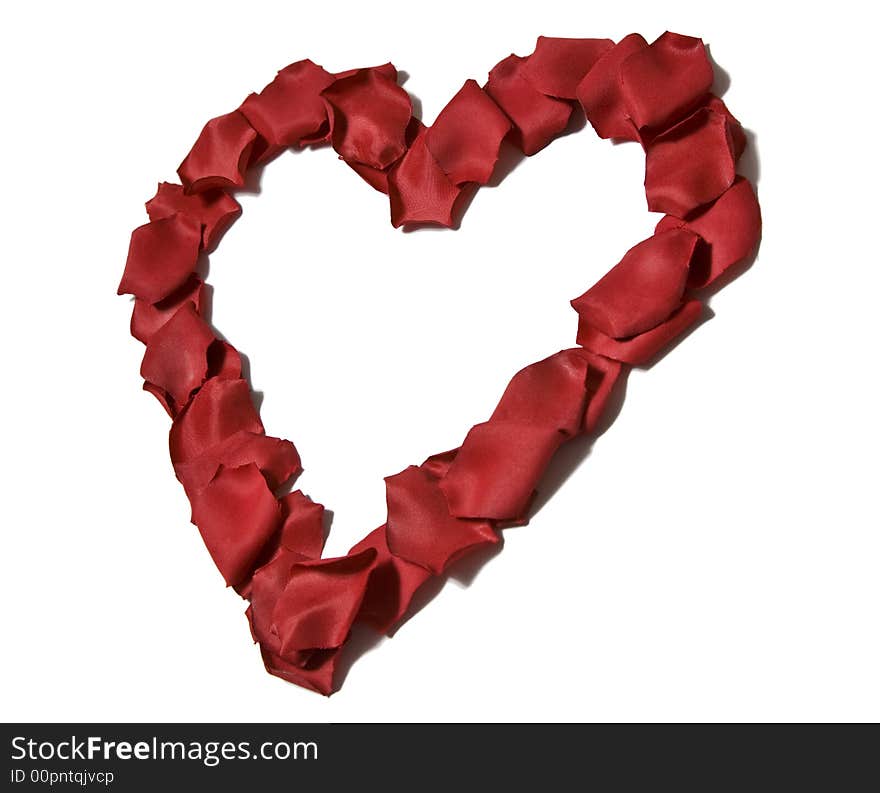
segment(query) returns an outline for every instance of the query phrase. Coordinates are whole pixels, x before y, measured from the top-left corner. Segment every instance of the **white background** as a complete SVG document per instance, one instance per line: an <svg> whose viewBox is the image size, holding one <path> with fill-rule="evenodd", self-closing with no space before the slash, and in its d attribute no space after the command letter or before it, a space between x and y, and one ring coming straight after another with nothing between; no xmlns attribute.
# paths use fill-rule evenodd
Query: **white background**
<svg viewBox="0 0 880 793"><path fill-rule="evenodd" d="M771 3L235 3L20 3L4 12L2 141L3 435L3 630L2 717L9 720L308 720L874 720L880 717L877 353L876 57L862 3L798 4L796 16ZM526 527L505 532L505 549L466 584L453 579L418 616L355 663L341 691L328 700L268 676L250 639L240 599L224 587L195 529L167 458L167 415L139 386L140 344L128 336L129 300L114 296L132 228L145 221L142 204L176 168L206 120L231 109L288 63L307 56L333 71L394 60L430 122L467 77L478 79L510 51L528 54L537 35L621 37L635 30L652 39L667 29L702 36L730 80L725 100L754 135L748 169L758 169L765 237L755 265L710 302L715 315L651 370L633 372L621 414L579 466L571 453L551 474L561 487ZM460 442L467 428L487 417L509 377L522 365L574 344L576 317L568 304L654 228L642 192L643 157L638 146L601 142L588 127L520 165L500 187L479 192L458 231L402 233L389 224L387 200L360 181L329 149L284 155L265 169L260 196L243 196L244 213L211 260L215 325L248 356L267 431L295 441L307 468L297 485L336 512L327 554L341 552L384 519L383 477Z"/></svg>

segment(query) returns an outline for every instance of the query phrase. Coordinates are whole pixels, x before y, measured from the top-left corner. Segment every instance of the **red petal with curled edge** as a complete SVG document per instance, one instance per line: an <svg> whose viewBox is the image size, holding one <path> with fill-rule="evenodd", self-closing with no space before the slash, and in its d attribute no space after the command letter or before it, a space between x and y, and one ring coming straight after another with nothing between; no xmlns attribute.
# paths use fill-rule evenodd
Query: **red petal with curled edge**
<svg viewBox="0 0 880 793"><path fill-rule="evenodd" d="M202 248L212 250L223 233L241 213L241 208L237 201L225 191L215 190L197 194L187 195L181 185L165 182L158 184L157 194L145 204L150 220L162 219L179 212L200 223L202 227Z"/></svg>
<svg viewBox="0 0 880 793"><path fill-rule="evenodd" d="M705 107L710 110L723 116L728 120L728 127L732 140L735 160L738 160L743 153L747 145L747 141L746 136L741 124L730 111L722 100L716 96L710 95Z"/></svg>
<svg viewBox="0 0 880 793"><path fill-rule="evenodd" d="M691 269L690 286L702 287L712 283L728 269L743 260L753 251L759 240L761 231L761 220L760 209L753 189L749 181L739 177L736 182L710 206L699 214L686 220L667 215L657 225L658 231L676 228L685 229L697 235L707 243L704 256L698 255Z"/></svg>
<svg viewBox="0 0 880 793"><path fill-rule="evenodd" d="M400 620L408 608L415 593L431 576L430 572L423 567L392 554L387 544L386 527L382 526L372 532L348 552L353 555L369 548L375 549L377 555L372 568L364 597L356 620L370 625L380 633L385 633Z"/></svg>
<svg viewBox="0 0 880 793"><path fill-rule="evenodd" d="M703 309L702 304L698 299L685 302L663 323L652 329L629 339L620 340L609 337L581 319L578 328L577 342L589 350L599 355L636 366L651 362L670 342L681 334L701 317Z"/></svg>
<svg viewBox="0 0 880 793"><path fill-rule="evenodd" d="M498 536L487 521L461 519L450 514L448 503L435 478L423 468L411 466L398 474L385 478L388 513L386 535L389 548L394 555L419 565L436 574L441 574L451 560L459 557L464 551L489 543L498 543Z"/></svg>
<svg viewBox="0 0 880 793"><path fill-rule="evenodd" d="M701 39L673 33L667 31L649 46L634 53L623 62L620 69L621 94L630 117L639 129L649 128L658 129L680 120L697 106L710 91L714 78L713 69Z"/></svg>
<svg viewBox="0 0 880 793"><path fill-rule="evenodd" d="M236 468L222 468L210 483L190 497L194 522L198 527L207 548L228 585L233 586L241 582L249 575L260 552L277 528L280 517L279 505L256 465L252 463Z"/></svg>
<svg viewBox="0 0 880 793"><path fill-rule="evenodd" d="M157 303L153 304L135 297L130 326L131 335L146 345L154 333L160 329L182 306L189 302L193 304L197 312L201 311L205 295L205 284L197 275L191 275L183 285L167 297Z"/></svg>
<svg viewBox="0 0 880 793"><path fill-rule="evenodd" d="M324 507L299 491L294 491L281 499L282 510L284 514L280 542L285 549L299 554L306 558L315 559L320 558L324 544L325 535L324 516Z"/></svg>
<svg viewBox="0 0 880 793"><path fill-rule="evenodd" d="M350 76L338 79L322 93L330 108L331 128L331 141L334 148L345 160L361 163L382 170L399 159L406 151L406 130L412 116L412 106L408 94L396 82L375 69L362 69Z"/></svg>
<svg viewBox="0 0 880 793"><path fill-rule="evenodd" d="M462 189L453 184L434 158L426 146L424 129L422 130L399 162L389 173L388 182L392 224L395 228L412 223L431 223L446 227L454 226L452 211Z"/></svg>
<svg viewBox="0 0 880 793"><path fill-rule="evenodd" d="M647 148L645 185L649 210L683 217L696 208L714 200L732 185L735 178L735 151L727 117L704 107L682 122L653 140Z"/></svg>
<svg viewBox="0 0 880 793"><path fill-rule="evenodd" d="M643 37L637 34L630 34L601 57L592 67L577 87L576 96L582 107L588 120L601 138L609 138L638 141L638 133L627 113L622 94L620 80L620 70L623 63L632 55L648 47L647 43Z"/></svg>
<svg viewBox="0 0 880 793"><path fill-rule="evenodd" d="M342 645L346 639L362 602L376 553L375 549L367 549L355 555L297 563L291 568L289 580L274 609L273 623L280 640L280 655L284 657L301 650L334 648Z"/></svg>
<svg viewBox="0 0 880 793"><path fill-rule="evenodd" d="M697 236L683 229L672 229L655 235L631 248L617 265L581 296L570 302L584 321L612 338L627 338L647 331L663 322L680 304L689 273L689 265L698 241Z"/></svg>
<svg viewBox="0 0 880 793"><path fill-rule="evenodd" d="M392 81L396 83L398 80L398 71L392 63L388 62L381 65L370 67L365 67L346 70L333 75L334 79L338 81L356 75L361 72L372 72L384 78Z"/></svg>
<svg viewBox="0 0 880 793"><path fill-rule="evenodd" d="M453 184L459 185L465 182L475 182L482 185L489 181L498 159L501 143L512 126L508 118L474 80L467 80L459 91L442 110L432 126L427 130L425 142L430 153Z"/></svg>
<svg viewBox="0 0 880 793"><path fill-rule="evenodd" d="M539 91L524 77L522 72L526 59L512 55L497 64L490 72L488 82L483 88L513 122L512 139L525 155L532 155L544 148L550 141L564 131L569 121L573 109L570 103L549 97Z"/></svg>
<svg viewBox="0 0 880 793"><path fill-rule="evenodd" d="M614 388L622 373L623 368L620 362L599 355L593 354L586 350L580 350L589 365L587 376L587 402L584 414L583 429L584 433L591 433L595 431L605 411Z"/></svg>
<svg viewBox="0 0 880 793"><path fill-rule="evenodd" d="M582 423L586 396L587 362L578 348L561 351L543 360L523 368L512 378L489 421L494 421L548 427L571 436L578 432Z"/></svg>
<svg viewBox="0 0 880 793"><path fill-rule="evenodd" d="M235 468L251 463L255 464L267 481L270 488L274 489L301 470L300 458L293 444L289 441L245 430L236 432L208 449L199 457L174 465L175 473L189 495L196 492L210 482L220 467Z"/></svg>
<svg viewBox="0 0 880 793"><path fill-rule="evenodd" d="M229 189L244 186L244 174L257 133L240 112L234 111L210 120L205 126L189 153L177 170L187 194L199 193L215 189Z"/></svg>
<svg viewBox="0 0 880 793"><path fill-rule="evenodd" d="M131 294L149 303L157 303L170 295L183 285L192 275L197 263L201 241L201 224L185 215L179 213L172 216L151 222L136 228L132 234L125 268L118 290L118 294Z"/></svg>
<svg viewBox="0 0 880 793"><path fill-rule="evenodd" d="M230 379L236 380L241 378L242 367L240 354L231 344L221 339L216 339L208 351L208 378Z"/></svg>
<svg viewBox="0 0 880 793"><path fill-rule="evenodd" d="M265 667L269 673L301 687L329 696L333 691L333 678L338 657L338 649L315 651L309 654L307 659L300 665L295 665L272 653L262 649L262 655Z"/></svg>
<svg viewBox="0 0 880 793"><path fill-rule="evenodd" d="M140 371L145 380L166 391L178 406L184 405L193 391L201 385L205 378L208 366L207 359L208 348L216 340L212 330L197 313L192 302L187 302L150 339L144 355Z"/></svg>
<svg viewBox="0 0 880 793"><path fill-rule="evenodd" d="M167 392L163 389L155 386L148 382L144 382L143 386L143 390L152 395L157 399L172 419L177 415L178 409L177 405Z"/></svg>
<svg viewBox="0 0 880 793"><path fill-rule="evenodd" d="M312 139L325 134L329 125L326 105L319 94L334 82L335 77L308 59L290 65L279 71L274 79L258 94L249 95L239 109L251 125L264 140L268 151L299 145L306 139Z"/></svg>
<svg viewBox="0 0 880 793"><path fill-rule="evenodd" d="M447 474L440 482L440 487L445 494L451 514L461 518L480 518L506 521L521 518L527 509L538 481L554 453L565 438L562 432L554 428L502 421L491 421L474 426L469 432Z"/></svg>
<svg viewBox="0 0 880 793"><path fill-rule="evenodd" d="M538 36L535 50L527 59L521 74L540 92L549 96L566 99L575 99L578 85L596 62L615 45L611 39L591 39L557 38Z"/></svg>
<svg viewBox="0 0 880 793"><path fill-rule="evenodd" d="M213 378L206 382L172 424L169 440L172 461L175 465L193 460L240 431L264 434L264 429L251 399L250 388L244 380L232 380Z"/></svg>
<svg viewBox="0 0 880 793"><path fill-rule="evenodd" d="M368 166L361 163L351 162L346 163L366 182L377 191L385 194L389 194L389 185L388 183L389 169L379 169Z"/></svg>

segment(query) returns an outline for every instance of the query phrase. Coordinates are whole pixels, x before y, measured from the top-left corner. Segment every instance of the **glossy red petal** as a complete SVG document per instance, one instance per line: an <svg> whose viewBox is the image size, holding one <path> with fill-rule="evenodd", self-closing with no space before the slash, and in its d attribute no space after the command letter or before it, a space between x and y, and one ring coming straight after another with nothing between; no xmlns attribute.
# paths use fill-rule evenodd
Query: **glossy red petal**
<svg viewBox="0 0 880 793"><path fill-rule="evenodd" d="M657 231L673 228L684 228L697 235L706 243L705 255L696 260L691 272L690 286L702 287L712 283L727 270L750 255L759 241L761 230L761 220L760 209L752 186L746 179L740 178L706 210L686 221L672 216L666 216L658 224Z"/></svg>
<svg viewBox="0 0 880 793"><path fill-rule="evenodd" d="M715 76L703 43L700 39L674 33L666 32L649 46L634 53L622 63L620 71L621 93L630 116L637 127L659 129L681 119L698 105L710 90Z"/></svg>
<svg viewBox="0 0 880 793"><path fill-rule="evenodd" d="M139 298L134 299L130 328L131 335L147 345L153 334L157 331L186 303L191 302L197 312L201 312L205 298L205 286L202 280L196 275L191 275L179 288L158 303L153 304Z"/></svg>
<svg viewBox="0 0 880 793"><path fill-rule="evenodd" d="M705 107L653 140L647 148L645 185L649 210L683 217L698 207L714 200L732 185L735 178L735 151L728 120L724 116Z"/></svg>
<svg viewBox="0 0 880 793"><path fill-rule="evenodd" d="M532 426L515 422L491 421L473 426L469 432L447 474L440 482L440 487L445 494L450 512L457 517L512 520L522 517L529 505L535 488L545 468L566 435L553 428Z"/></svg>
<svg viewBox="0 0 880 793"><path fill-rule="evenodd" d="M652 329L629 339L618 340L608 336L582 320L579 322L577 342L589 350L599 355L636 366L648 363L658 355L663 349L692 325L701 318L703 310L702 304L698 299L686 302L663 323Z"/></svg>
<svg viewBox="0 0 880 793"><path fill-rule="evenodd" d="M202 225L202 248L212 250L223 233L241 213L241 207L235 199L223 190L214 190L188 195L181 185L164 182L158 184L157 194L145 204L150 220L158 220L180 212Z"/></svg>
<svg viewBox="0 0 880 793"><path fill-rule="evenodd" d="M242 370L241 356L233 346L224 340L217 338L208 351L208 377L212 378L237 380L241 378Z"/></svg>
<svg viewBox="0 0 880 793"><path fill-rule="evenodd" d="M172 461L175 465L193 460L240 431L263 434L264 429L251 398L250 389L246 381L214 378L207 381L173 423L170 431L169 442Z"/></svg>
<svg viewBox="0 0 880 793"><path fill-rule="evenodd" d="M566 99L575 99L578 85L596 62L615 45L611 39L591 39L557 38L539 36L535 50L528 58L522 69L522 74L533 86L546 95Z"/></svg>
<svg viewBox="0 0 880 793"><path fill-rule="evenodd" d="M486 184L490 179L498 158L501 143L512 126L508 118L474 80L468 80L459 91L440 113L432 126L427 130L425 142L429 151L453 184L459 185L466 182Z"/></svg>
<svg viewBox="0 0 880 793"><path fill-rule="evenodd" d="M384 169L403 155L406 148L406 130L412 116L412 106L408 94L393 80L374 69L363 69L347 77L338 79L322 93L330 108L332 145L341 157L351 162L361 163L377 169Z"/></svg>
<svg viewBox="0 0 880 793"><path fill-rule="evenodd" d="M722 100L716 96L710 95L706 103L705 107L710 110L725 117L728 122L728 128L730 132L732 141L735 160L738 160L743 153L747 145L747 140L745 132L740 123L730 111Z"/></svg>
<svg viewBox="0 0 880 793"><path fill-rule="evenodd" d="M637 335L660 324L680 305L689 273L689 265L698 240L697 236L684 229L672 229L654 235L631 248L617 265L581 296L570 302L583 320L605 334L614 338L624 338Z"/></svg>
<svg viewBox="0 0 880 793"><path fill-rule="evenodd" d="M235 468L251 463L257 466L271 489L276 488L301 470L300 458L293 444L289 441L246 430L241 430L214 444L196 458L175 465L175 473L189 495L196 492L205 486L215 475L220 467Z"/></svg>
<svg viewBox="0 0 880 793"><path fill-rule="evenodd" d="M533 155L543 148L554 138L564 131L569 121L573 109L570 103L547 96L536 89L522 74L526 59L512 55L499 63L490 71L488 81L484 88L487 93L512 121L513 125L511 136L516 145L527 155Z"/></svg>
<svg viewBox="0 0 880 793"><path fill-rule="evenodd" d="M182 286L193 274L197 263L201 241L201 224L185 215L179 213L169 217L150 222L135 229L132 234L125 268L118 290L118 294L131 294L149 303L157 303L170 295Z"/></svg>
<svg viewBox="0 0 880 793"><path fill-rule="evenodd" d="M251 125L264 140L269 151L300 145L304 141L325 135L329 127L327 109L320 93L333 84L335 77L310 60L306 59L292 64L279 71L274 79L258 94L250 94L239 109Z"/></svg>
<svg viewBox="0 0 880 793"><path fill-rule="evenodd" d="M187 194L203 192L216 189L230 189L243 186L250 154L258 134L238 110L212 119L206 124L192 148L179 167L178 172Z"/></svg>
<svg viewBox="0 0 880 793"><path fill-rule="evenodd" d="M578 348L562 351L524 368L512 378L490 420L512 424L518 423L539 427L547 427L569 435L575 435L581 427L586 397L587 362Z"/></svg>
<svg viewBox="0 0 880 793"><path fill-rule="evenodd" d="M338 657L338 651L334 649L316 651L309 654L308 659L298 666L290 663L284 659L270 652L263 650L262 655L265 667L269 673L301 687L329 696L333 691L333 678Z"/></svg>
<svg viewBox="0 0 880 793"><path fill-rule="evenodd" d="M281 644L280 655L284 657L301 650L334 648L342 645L346 639L362 602L376 553L375 549L367 549L360 553L348 556L299 563L292 567L289 580L274 609L273 622Z"/></svg>
<svg viewBox="0 0 880 793"><path fill-rule="evenodd" d="M421 131L398 164L389 172L388 183L392 223L395 228L412 223L430 223L446 227L454 226L453 209L462 189L453 184L429 151L425 142L425 132Z"/></svg>
<svg viewBox="0 0 880 793"><path fill-rule="evenodd" d="M263 547L276 530L280 519L279 505L256 465L249 464L235 468L223 468L209 484L191 496L193 518L214 561L228 585L232 586L242 581L248 576Z"/></svg>
<svg viewBox="0 0 880 793"><path fill-rule="evenodd" d="M577 87L576 96L582 107L588 120L601 138L611 138L623 140L639 140L638 132L629 116L624 101L620 79L621 66L630 56L648 47L647 43L643 37L637 34L630 34L599 58Z"/></svg>
<svg viewBox="0 0 880 793"><path fill-rule="evenodd" d="M281 499L282 511L284 516L281 531L280 542L285 549L299 554L308 559L320 558L324 544L325 533L324 518L324 507L299 491L294 491Z"/></svg>
<svg viewBox="0 0 880 793"><path fill-rule="evenodd" d="M348 552L353 555L369 548L376 550L376 556L369 578L364 598L357 616L357 621L367 623L380 633L385 633L402 618L408 608L415 593L431 576L430 572L420 565L408 561L391 553L387 543L386 526L373 531Z"/></svg>
<svg viewBox="0 0 880 793"><path fill-rule="evenodd" d="M385 478L388 515L386 531L388 546L394 555L419 565L439 575L451 561L465 551L489 543L498 543L498 537L489 523L482 520L470 520L457 518L450 514L449 506L434 477L422 468L411 466L398 474Z"/></svg>
<svg viewBox="0 0 880 793"><path fill-rule="evenodd" d="M589 366L587 377L587 402L584 414L583 429L584 433L591 433L596 430L606 410L611 394L623 371L621 363L615 360L591 353L586 350L581 350L581 354L585 357Z"/></svg>
<svg viewBox="0 0 880 793"><path fill-rule="evenodd" d="M152 336L147 346L141 366L141 374L145 380L166 391L178 406L182 406L187 402L192 392L201 385L206 376L208 366L207 359L208 348L216 340L213 332L196 311L193 303L187 302Z"/></svg>

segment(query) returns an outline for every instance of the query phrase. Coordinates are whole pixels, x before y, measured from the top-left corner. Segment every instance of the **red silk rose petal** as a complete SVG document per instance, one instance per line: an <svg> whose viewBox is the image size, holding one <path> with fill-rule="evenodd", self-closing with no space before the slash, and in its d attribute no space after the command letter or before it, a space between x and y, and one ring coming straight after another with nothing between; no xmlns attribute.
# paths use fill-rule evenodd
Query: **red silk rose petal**
<svg viewBox="0 0 880 793"><path fill-rule="evenodd" d="M184 284L193 273L197 263L201 241L201 224L185 215L179 213L169 217L150 222L135 229L132 234L125 268L118 290L118 294L131 294L150 303L156 303L169 296Z"/></svg>
<svg viewBox="0 0 880 793"><path fill-rule="evenodd" d="M622 63L620 71L621 93L630 117L639 129L650 128L657 129L679 120L696 107L711 89L714 76L702 39L666 32L646 48L634 53Z"/></svg>
<svg viewBox="0 0 880 793"><path fill-rule="evenodd" d="M420 467L436 479L442 478L447 473L448 469L458 452L458 448L448 451L432 455L423 462Z"/></svg>
<svg viewBox="0 0 880 793"><path fill-rule="evenodd" d="M732 185L736 175L734 146L727 118L705 107L653 140L647 149L645 187L650 211L662 212L683 217L696 208L712 201Z"/></svg>
<svg viewBox="0 0 880 793"><path fill-rule="evenodd" d="M373 563L377 555L375 549L367 549L355 555L297 563L292 567L288 583L275 605L273 621L281 643L280 656L285 657L296 651L312 649L330 649L341 646L346 639L362 602Z"/></svg>
<svg viewBox="0 0 880 793"><path fill-rule="evenodd" d="M224 340L217 338L208 351L208 378L230 379L236 380L241 378L242 368L240 355L234 347Z"/></svg>
<svg viewBox="0 0 880 793"><path fill-rule="evenodd" d="M528 156L537 153L564 130L568 124L573 108L568 102L548 97L536 89L521 73L526 59L513 55L498 63L491 71L484 90L513 122L512 138L518 147Z"/></svg>
<svg viewBox="0 0 880 793"><path fill-rule="evenodd" d="M623 39L597 61L578 85L576 94L588 120L601 138L611 138L623 140L639 140L638 132L627 113L621 89L620 72L622 64L632 55L649 47L643 36L632 34Z"/></svg>
<svg viewBox="0 0 880 793"><path fill-rule="evenodd" d="M440 113L434 123L426 132L425 143L433 157L454 185L459 185L466 182L486 184L490 179L499 155L501 143L511 128L511 123L508 118L474 80L467 80L459 91Z"/></svg>
<svg viewBox="0 0 880 793"><path fill-rule="evenodd" d="M587 362L578 348L562 351L522 369L512 378L489 421L494 421L548 427L567 435L575 435L582 424L586 396Z"/></svg>
<svg viewBox="0 0 880 793"><path fill-rule="evenodd" d="M686 220L667 215L657 224L657 232L680 227L696 234L707 243L707 255L692 266L689 284L696 287L702 287L711 284L729 268L743 260L753 251L759 240L761 229L760 209L752 186L745 178L739 178L734 184L703 212Z"/></svg>
<svg viewBox="0 0 880 793"><path fill-rule="evenodd" d="M462 189L452 183L427 148L424 129L417 137L401 160L389 173L388 182L392 223L395 228L412 223L431 223L446 227L454 226L452 211Z"/></svg>
<svg viewBox="0 0 880 793"><path fill-rule="evenodd" d="M251 398L249 385L243 380L231 380L215 378L206 382L172 424L169 440L172 461L175 465L193 460L240 431L263 434L264 429Z"/></svg>
<svg viewBox="0 0 880 793"><path fill-rule="evenodd" d="M295 665L272 653L262 650L262 655L265 667L268 672L291 683L327 696L333 692L333 678L338 657L338 651L334 649L317 651L310 654L308 661L299 666Z"/></svg>
<svg viewBox="0 0 880 793"><path fill-rule="evenodd" d="M213 332L196 311L193 303L187 302L152 336L146 348L141 367L141 374L145 380L166 391L178 406L184 405L193 391L201 385L206 376L208 366L207 359L208 348L216 340Z"/></svg>
<svg viewBox="0 0 880 793"><path fill-rule="evenodd" d="M325 135L329 127L326 105L320 96L322 91L334 82L334 77L308 58L292 64L279 71L274 79L258 94L249 94L239 110L266 143L268 152L299 145L305 140Z"/></svg>
<svg viewBox="0 0 880 793"><path fill-rule="evenodd" d="M285 549L301 555L305 558L314 559L320 558L324 544L324 507L299 491L295 491L282 498L281 503L284 516L281 532L280 543Z"/></svg>
<svg viewBox="0 0 880 793"><path fill-rule="evenodd" d="M365 538L350 549L349 554L355 554L372 547L377 555L372 568L364 597L356 619L371 626L380 633L385 633L402 618L408 608L415 593L431 576L430 572L423 567L392 554L387 544L386 527L384 526L373 531Z"/></svg>
<svg viewBox="0 0 880 793"><path fill-rule="evenodd" d="M374 69L364 69L336 81L322 93L330 108L331 124L331 139L334 149L346 160L382 170L399 159L406 151L406 130L412 116L412 106L408 94L393 80Z"/></svg>
<svg viewBox="0 0 880 793"><path fill-rule="evenodd" d="M587 402L584 414L583 431L590 434L596 430L608 404L611 394L623 371L623 367L619 362L600 355L593 354L586 350L581 350L589 365L587 377Z"/></svg>
<svg viewBox="0 0 880 793"><path fill-rule="evenodd" d="M620 340L609 337L581 319L578 328L577 342L594 353L634 366L638 366L649 362L671 342L699 319L703 310L702 304L698 299L686 302L663 323L652 329L629 339Z"/></svg>
<svg viewBox="0 0 880 793"><path fill-rule="evenodd" d="M528 425L515 422L490 421L475 426L470 430L447 474L440 482L440 487L445 494L451 514L461 518L480 518L498 520L513 520L521 517L529 506L535 486L556 450L566 437L556 429Z"/></svg>
<svg viewBox="0 0 880 793"><path fill-rule="evenodd" d="M234 111L212 119L206 124L189 153L178 168L178 173L187 194L204 192L209 190L242 187L244 183L244 174L257 133L240 112Z"/></svg>
<svg viewBox="0 0 880 793"><path fill-rule="evenodd" d="M251 463L255 464L267 481L270 488L276 488L302 469L299 455L291 442L259 433L244 430L236 432L209 448L196 458L174 465L175 473L189 495L198 491L211 481L220 467L235 468Z"/></svg>
<svg viewBox="0 0 880 793"><path fill-rule="evenodd" d="M448 564L464 552L481 545L498 542L498 537L487 521L461 519L450 514L446 498L438 487L437 480L422 468L411 466L398 474L385 478L388 515L386 535L389 548L394 555L419 565L436 574L441 574Z"/></svg>
<svg viewBox="0 0 880 793"><path fill-rule="evenodd" d="M346 162L365 182L378 191L385 194L389 194L389 169L379 169L355 162Z"/></svg>
<svg viewBox="0 0 880 793"><path fill-rule="evenodd" d="M639 243L628 251L620 262L616 265L592 287L571 303L583 320L608 336L619 339L634 336L659 325L679 306L688 277L689 267L698 239L696 235L682 229L673 229L655 235Z"/></svg>
<svg viewBox="0 0 880 793"><path fill-rule="evenodd" d="M398 72L392 63L388 62L379 66L356 68L347 70L333 74L334 80L342 80L353 76L363 72L371 72L375 73L379 76L396 83L398 80Z"/></svg>
<svg viewBox="0 0 880 793"><path fill-rule="evenodd" d="M194 522L198 527L207 548L228 585L233 586L242 581L249 575L260 552L275 531L280 519L279 505L256 465L249 464L235 468L223 468L209 484L191 496Z"/></svg>
<svg viewBox="0 0 880 793"><path fill-rule="evenodd" d="M181 185L164 182L158 184L157 194L145 204L150 220L162 219L179 212L200 223L202 227L202 248L212 250L223 233L241 213L241 208L237 201L225 191L216 190L187 195Z"/></svg>
<svg viewBox="0 0 880 793"><path fill-rule="evenodd" d="M157 399L172 419L177 415L178 407L174 401L166 391L148 382L144 382L143 386L143 390L152 395Z"/></svg>
<svg viewBox="0 0 880 793"><path fill-rule="evenodd" d="M154 333L160 329L177 311L180 307L190 301L198 313L201 309L205 295L205 286L202 280L193 274L183 285L170 295L157 303L153 304L135 297L130 326L131 335L146 345Z"/></svg>
<svg viewBox="0 0 880 793"><path fill-rule="evenodd" d="M592 39L554 38L539 36L535 50L528 58L523 66L522 74L537 90L546 95L564 99L575 99L578 85L598 60L615 45L611 39Z"/></svg>
<svg viewBox="0 0 880 793"><path fill-rule="evenodd" d="M716 96L710 95L705 107L709 110L723 116L727 119L733 145L734 156L735 160L739 159L743 153L747 145L747 141L746 136L741 124L730 111L722 100Z"/></svg>

